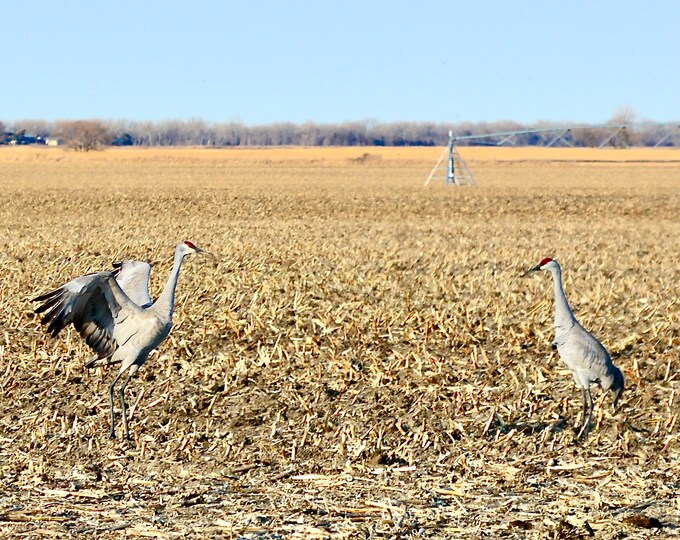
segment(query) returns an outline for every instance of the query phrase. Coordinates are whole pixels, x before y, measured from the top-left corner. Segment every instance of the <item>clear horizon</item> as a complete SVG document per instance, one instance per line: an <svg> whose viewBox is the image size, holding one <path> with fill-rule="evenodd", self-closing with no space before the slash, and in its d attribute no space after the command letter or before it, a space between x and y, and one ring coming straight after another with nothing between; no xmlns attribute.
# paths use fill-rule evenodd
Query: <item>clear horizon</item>
<svg viewBox="0 0 680 540"><path fill-rule="evenodd" d="M255 1L248 3L207 1L195 3L123 0L114 4L94 4L80 0L61 3L38 1L3 5L1 64L6 89L12 90L0 112L0 121L79 119L154 121L199 119L208 123L240 122L250 126L289 122L327 124L372 120L381 123L408 122L471 123L511 121L529 125L541 122L603 124L624 110L634 114L637 121L670 122L680 119L680 39L676 30L680 15L680 2L669 0L651 2L577 1L566 4L537 2L508 3L495 0L479 3L432 1L419 3L374 1L370 2Z"/></svg>

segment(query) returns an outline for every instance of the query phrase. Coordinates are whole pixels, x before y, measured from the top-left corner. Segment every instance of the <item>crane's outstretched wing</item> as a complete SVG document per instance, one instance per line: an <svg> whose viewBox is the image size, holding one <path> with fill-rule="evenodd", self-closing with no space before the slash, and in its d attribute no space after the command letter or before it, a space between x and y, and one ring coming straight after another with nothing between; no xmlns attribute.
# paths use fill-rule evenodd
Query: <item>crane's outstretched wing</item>
<svg viewBox="0 0 680 540"><path fill-rule="evenodd" d="M47 330L54 338L61 330L71 323L101 359L110 356L136 332L131 323L142 309L128 297L110 272L99 272L78 277L59 288L34 299L44 303L35 310L36 314L46 312L41 320L42 324L49 324Z"/></svg>
<svg viewBox="0 0 680 540"><path fill-rule="evenodd" d="M151 268L149 264L145 262L128 260L129 261L113 262L113 274L122 289L131 300L141 307L148 307L153 303L150 297L149 290L149 283Z"/></svg>

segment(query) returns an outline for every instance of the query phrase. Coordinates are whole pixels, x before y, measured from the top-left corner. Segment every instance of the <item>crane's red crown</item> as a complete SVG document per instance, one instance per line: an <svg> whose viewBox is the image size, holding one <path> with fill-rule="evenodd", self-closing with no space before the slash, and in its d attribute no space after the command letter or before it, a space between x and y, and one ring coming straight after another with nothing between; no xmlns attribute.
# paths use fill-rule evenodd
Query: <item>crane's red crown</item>
<svg viewBox="0 0 680 540"><path fill-rule="evenodd" d="M542 259L539 265L541 267L552 261L553 259L547 257L543 259Z"/></svg>
<svg viewBox="0 0 680 540"><path fill-rule="evenodd" d="M189 241L184 241L185 245L186 245L192 249L196 250L196 246L193 243Z"/></svg>

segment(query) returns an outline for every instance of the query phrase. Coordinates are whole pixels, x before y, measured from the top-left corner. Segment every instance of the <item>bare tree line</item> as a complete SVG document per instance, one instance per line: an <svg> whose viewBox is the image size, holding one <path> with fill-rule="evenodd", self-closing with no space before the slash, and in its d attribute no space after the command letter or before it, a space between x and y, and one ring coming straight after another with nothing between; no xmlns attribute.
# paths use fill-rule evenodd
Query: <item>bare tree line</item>
<svg viewBox="0 0 680 540"><path fill-rule="evenodd" d="M105 145L130 146L191 146L214 147L269 146L443 146L448 143L450 129L459 137L497 132L539 129L545 130L559 128L564 124L545 122L528 125L510 121L466 123L451 124L447 123L415 122L380 123L368 120L335 124L321 124L310 122L301 124L283 123L255 126L249 126L240 122L213 123L195 120L140 121L116 120L89 120L67 121L24 120L6 123L0 122L0 134L4 134L4 142L18 141L17 134L23 134L30 143L36 138L44 140L57 136L73 148L86 151ZM580 124L556 140L556 131L520 134L513 137L511 143L520 146L543 146L549 143L574 146L600 146L613 131ZM615 146L653 146L660 142L664 146L680 146L680 135L676 126L639 123L632 129L628 128L617 133L607 144ZM612 118L607 124L631 124L630 114L621 114ZM456 144L499 144L499 138L470 141L461 140Z"/></svg>

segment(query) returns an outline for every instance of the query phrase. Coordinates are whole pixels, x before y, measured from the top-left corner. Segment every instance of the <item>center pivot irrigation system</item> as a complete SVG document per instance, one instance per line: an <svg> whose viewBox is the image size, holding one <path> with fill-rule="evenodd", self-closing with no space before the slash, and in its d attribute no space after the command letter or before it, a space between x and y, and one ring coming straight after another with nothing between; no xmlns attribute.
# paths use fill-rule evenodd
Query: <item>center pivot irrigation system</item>
<svg viewBox="0 0 680 540"><path fill-rule="evenodd" d="M469 185L476 186L476 182L473 175L465 161L456 149L455 143L456 139L453 134L453 130L449 130L449 141L447 146L442 153L425 181L424 186L427 186L440 168L444 158L448 156L447 161L447 169L444 178L446 186Z"/></svg>
<svg viewBox="0 0 680 540"><path fill-rule="evenodd" d="M441 178L440 168L446 157L446 170L443 177L446 186L476 186L476 181L469 167L458 151L456 145L456 141L479 141L479 145L488 146L502 146L508 144L515 146L513 140L516 136L523 135L554 132L555 136L551 138L545 147L552 147L559 144L570 147L574 147L572 131L590 130L599 129L607 132L598 148L613 144L617 142L624 146L628 146L625 134L627 129L646 127L664 128L659 133L658 139L653 147L658 147L665 141L673 136L676 130L680 129L680 122L669 122L667 123L654 123L561 127L540 129L507 131L455 137L453 131L449 131L449 142L426 179L424 186L428 185L433 178Z"/></svg>

